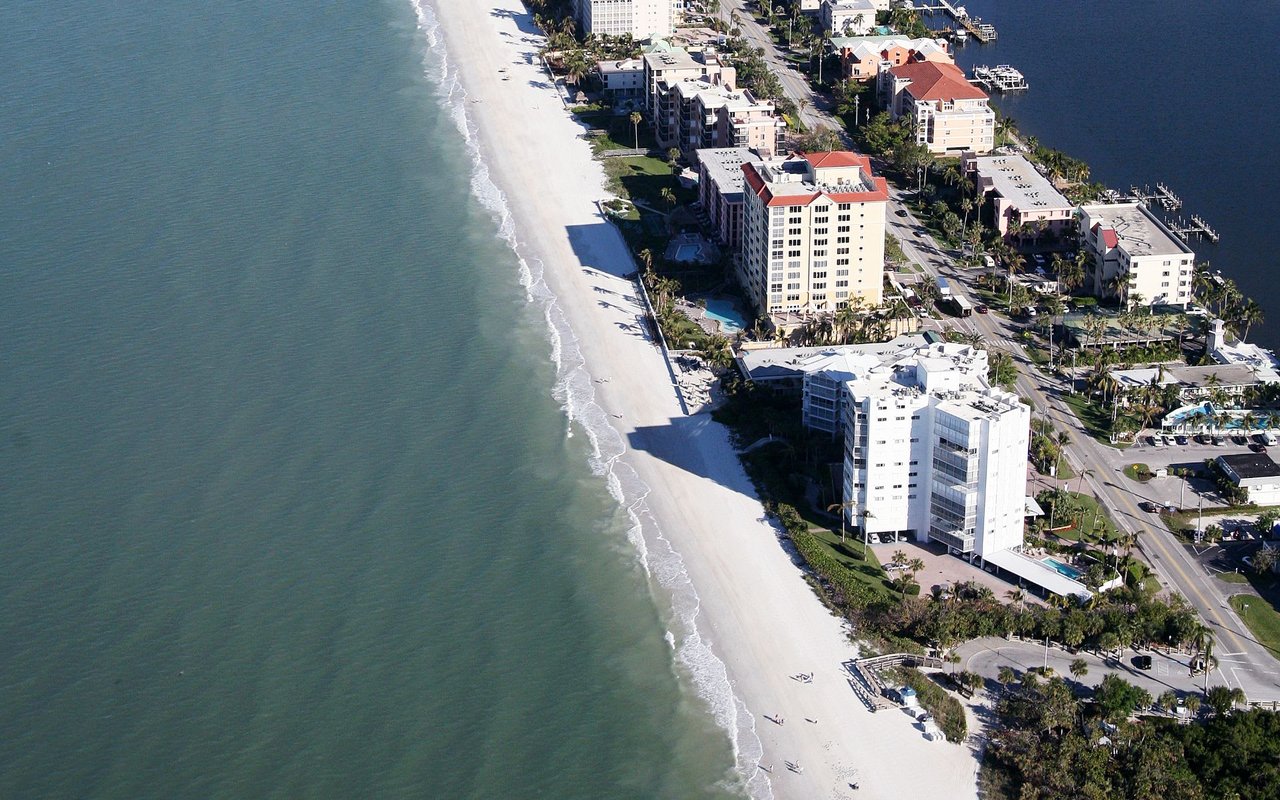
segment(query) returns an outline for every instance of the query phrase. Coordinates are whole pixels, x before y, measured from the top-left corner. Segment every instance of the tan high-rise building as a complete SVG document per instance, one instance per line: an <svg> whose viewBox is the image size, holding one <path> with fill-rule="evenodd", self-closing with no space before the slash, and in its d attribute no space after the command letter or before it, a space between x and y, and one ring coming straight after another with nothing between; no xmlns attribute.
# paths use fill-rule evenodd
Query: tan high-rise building
<svg viewBox="0 0 1280 800"><path fill-rule="evenodd" d="M883 289L885 221L888 192L886 179L872 175L869 158L849 151L804 154L742 165L745 183L742 230L742 254L737 271L745 292L759 311L770 314L833 312L860 297L868 307L880 305Z"/></svg>

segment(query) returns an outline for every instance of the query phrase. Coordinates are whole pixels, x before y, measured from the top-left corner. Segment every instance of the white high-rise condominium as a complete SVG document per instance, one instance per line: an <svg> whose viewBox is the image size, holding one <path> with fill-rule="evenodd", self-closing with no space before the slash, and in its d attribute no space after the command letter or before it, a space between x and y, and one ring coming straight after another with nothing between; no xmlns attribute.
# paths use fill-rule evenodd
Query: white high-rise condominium
<svg viewBox="0 0 1280 800"><path fill-rule="evenodd" d="M859 297L869 308L880 304L883 290L885 221L888 192L886 179L872 175L868 157L844 151L803 154L743 166L746 188L743 207L742 256L738 268L739 281L757 310L767 314L833 312Z"/></svg>
<svg viewBox="0 0 1280 800"><path fill-rule="evenodd" d="M629 34L638 40L669 36L673 31L673 20L675 3L671 0L575 0L575 9L583 34L590 34L615 36Z"/></svg>
<svg viewBox="0 0 1280 800"><path fill-rule="evenodd" d="M938 343L883 361L844 383L843 409L845 442L844 495L849 522L869 532L943 543L955 554L984 557L1023 544L1030 409L1014 395L988 385L986 352L962 345Z"/></svg>

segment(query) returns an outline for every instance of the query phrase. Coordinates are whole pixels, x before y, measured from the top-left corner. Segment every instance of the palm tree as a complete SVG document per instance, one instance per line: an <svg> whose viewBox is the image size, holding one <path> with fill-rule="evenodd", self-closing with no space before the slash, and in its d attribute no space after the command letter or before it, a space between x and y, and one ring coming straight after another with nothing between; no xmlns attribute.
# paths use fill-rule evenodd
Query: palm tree
<svg viewBox="0 0 1280 800"><path fill-rule="evenodd" d="M868 508L864 508L857 512L857 514L861 520L861 525L864 537L864 549L869 546L869 540L867 520L876 517Z"/></svg>
<svg viewBox="0 0 1280 800"><path fill-rule="evenodd" d="M839 514L841 523L841 542L846 543L845 515L845 511L850 510L857 505L856 499L844 502L831 504L827 508L827 512L834 512Z"/></svg>
<svg viewBox="0 0 1280 800"><path fill-rule="evenodd" d="M1070 672L1077 680L1088 674L1088 666L1086 661L1082 658L1075 658L1068 667Z"/></svg>
<svg viewBox="0 0 1280 800"><path fill-rule="evenodd" d="M1085 468L1081 470L1078 476L1078 481L1076 493L1081 495L1081 488L1084 480L1089 477L1093 477L1096 473L1091 469Z"/></svg>
<svg viewBox="0 0 1280 800"><path fill-rule="evenodd" d="M663 187L660 192L660 196L667 205L672 208L676 205L677 199L674 193L670 187Z"/></svg>
<svg viewBox="0 0 1280 800"><path fill-rule="evenodd" d="M1013 589L1006 591L1005 595L1009 602L1017 605L1019 609L1023 608L1025 600L1025 593L1020 589Z"/></svg>
<svg viewBox="0 0 1280 800"><path fill-rule="evenodd" d="M629 117L630 120L633 125L634 143L634 148L638 151L638 125L644 119L641 113L637 111L633 111Z"/></svg>

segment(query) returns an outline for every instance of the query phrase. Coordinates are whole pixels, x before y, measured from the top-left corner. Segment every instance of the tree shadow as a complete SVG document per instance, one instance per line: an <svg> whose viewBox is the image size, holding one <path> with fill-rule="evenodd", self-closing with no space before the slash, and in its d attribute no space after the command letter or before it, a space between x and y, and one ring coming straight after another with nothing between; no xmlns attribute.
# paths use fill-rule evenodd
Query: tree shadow
<svg viewBox="0 0 1280 800"><path fill-rule="evenodd" d="M490 13L493 17L510 19L515 22L519 30L523 33L540 36L544 33L533 23L533 15L526 12L522 13L502 8L494 8Z"/></svg>

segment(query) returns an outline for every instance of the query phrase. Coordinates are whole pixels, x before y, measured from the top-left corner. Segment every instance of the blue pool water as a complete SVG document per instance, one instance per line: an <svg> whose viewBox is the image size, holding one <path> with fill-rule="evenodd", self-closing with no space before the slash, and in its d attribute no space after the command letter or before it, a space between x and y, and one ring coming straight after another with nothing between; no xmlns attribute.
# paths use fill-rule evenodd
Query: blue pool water
<svg viewBox="0 0 1280 800"><path fill-rule="evenodd" d="M1053 558L1045 558L1041 561L1065 577L1074 580L1078 580L1083 573L1079 570Z"/></svg>
<svg viewBox="0 0 1280 800"><path fill-rule="evenodd" d="M735 333L744 329L746 324L745 320L731 300L712 299L707 301L705 311L706 317L719 322L723 330L728 333Z"/></svg>
<svg viewBox="0 0 1280 800"><path fill-rule="evenodd" d="M676 261L696 261L699 257L702 246L695 244L685 244L678 247L675 254Z"/></svg>

